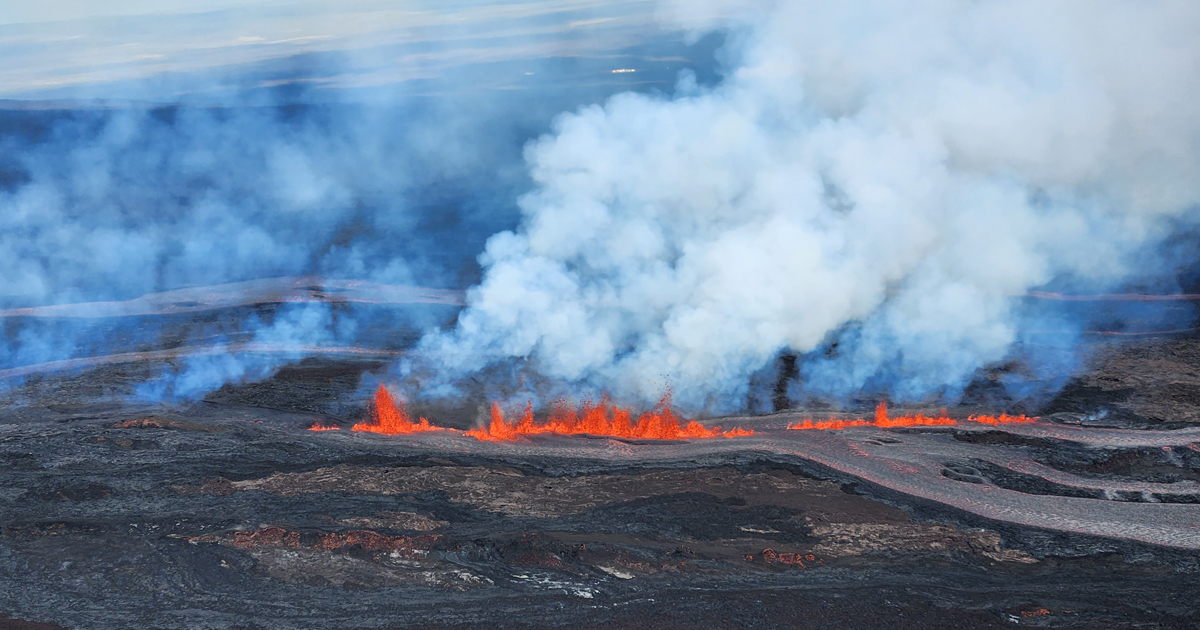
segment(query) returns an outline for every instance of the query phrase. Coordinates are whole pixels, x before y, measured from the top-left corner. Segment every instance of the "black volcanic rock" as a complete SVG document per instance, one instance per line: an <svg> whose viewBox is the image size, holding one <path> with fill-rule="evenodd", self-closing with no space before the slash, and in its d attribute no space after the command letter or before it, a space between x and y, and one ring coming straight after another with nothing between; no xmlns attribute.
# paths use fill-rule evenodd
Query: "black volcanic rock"
<svg viewBox="0 0 1200 630"><path fill-rule="evenodd" d="M1133 535L1094 536L991 519L821 464L796 451L782 427L798 414L724 420L729 426L752 425L763 437L662 443L545 436L498 447L456 434L402 437L306 431L313 422L354 421L355 412L333 415L334 405L358 404L353 376L378 367L368 360L321 360L297 365L253 386L227 388L202 403L167 405L97 399L94 392L126 378L128 367L108 366L76 374L46 374L8 392L10 402L0 420L0 613L0 628L549 628L812 628L1193 627L1200 553L1138 542ZM890 454L898 480L915 479L970 496L1014 497L1016 507L1063 500L1151 509L1187 506L1199 497L1200 456L1185 439L1169 446L1090 446L1078 439L1108 430L1049 419L1033 429L960 426L809 435L813 444L843 444L866 465ZM1079 375L1078 401L1060 396L1061 414L1088 414L1090 406L1143 405L1135 392L1118 400L1088 389L1175 378L1156 369L1193 364L1187 341L1102 360L1098 372ZM1153 403L1188 418L1190 398L1173 395ZM910 466L921 456L942 458L927 474ZM1118 435L1149 439L1173 434L1145 428ZM1105 380L1114 360L1126 372L1116 381Z"/></svg>

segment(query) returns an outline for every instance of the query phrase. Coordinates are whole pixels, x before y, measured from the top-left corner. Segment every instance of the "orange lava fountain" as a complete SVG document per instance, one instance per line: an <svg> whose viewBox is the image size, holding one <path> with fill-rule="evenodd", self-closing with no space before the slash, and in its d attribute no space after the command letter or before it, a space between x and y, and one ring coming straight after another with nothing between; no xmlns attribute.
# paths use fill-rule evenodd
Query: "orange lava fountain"
<svg viewBox="0 0 1200 630"><path fill-rule="evenodd" d="M492 404L489 427L471 430L466 433L481 440L492 441L514 440L523 435L544 434L576 435L583 434L638 439L680 439L749 436L754 431L738 428L723 432L719 426L710 429L692 420L682 420L670 410L670 395L666 394L653 410L640 414L634 423L630 410L618 407L605 399L596 404L586 400L578 410L561 404L556 406L545 423L535 424L532 406L528 404L519 420L507 421L499 404Z"/></svg>
<svg viewBox="0 0 1200 630"><path fill-rule="evenodd" d="M373 422L358 423L352 426L352 431L366 431L391 435L443 430L442 428L433 426L422 416L417 423L412 422L403 404L396 401L381 384L376 392L371 411Z"/></svg>
<svg viewBox="0 0 1200 630"><path fill-rule="evenodd" d="M872 426L886 428L925 426L948 426L958 424L960 421L947 417L944 411L940 416L931 417L920 414L888 417L886 403L880 402L875 411L874 420L860 419L836 419L817 421L809 419L789 425L788 429L798 430L817 429L842 429L859 426ZM1002 424L1035 422L1037 418L1023 415L1015 416L1002 414L998 416L968 416L968 421L996 426Z"/></svg>
<svg viewBox="0 0 1200 630"><path fill-rule="evenodd" d="M576 435L583 434L640 439L682 439L747 436L753 434L752 430L738 428L722 431L721 427L707 428L695 421L681 419L670 409L670 394L664 396L653 410L640 414L635 423L629 410L618 407L605 399L596 405L588 401L577 409L563 404L556 405L546 423L535 424L532 405L527 405L520 419L511 423L505 420L502 409L498 403L492 405L490 426L462 432L485 442L514 440L524 435L545 434ZM371 420L353 425L352 431L365 431L391 435L448 430L432 425L423 417L417 422L412 421L403 404L395 400L381 384L376 393L370 410ZM338 426L327 426L317 423L308 428L312 431L338 430Z"/></svg>
<svg viewBox="0 0 1200 630"><path fill-rule="evenodd" d="M390 435L409 434L420 432L444 430L440 427L433 426L423 417L417 422L413 422L407 412L403 403L396 401L381 384L375 394L370 411L371 418L369 422L361 422L352 426L352 431L366 431ZM318 431L336 430L337 427L318 425L309 428L309 430Z"/></svg>

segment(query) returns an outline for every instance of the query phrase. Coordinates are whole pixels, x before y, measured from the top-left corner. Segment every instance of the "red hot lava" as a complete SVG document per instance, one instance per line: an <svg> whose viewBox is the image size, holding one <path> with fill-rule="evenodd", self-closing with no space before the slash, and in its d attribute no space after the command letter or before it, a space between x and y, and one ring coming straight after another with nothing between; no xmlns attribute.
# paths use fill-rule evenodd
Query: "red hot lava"
<svg viewBox="0 0 1200 630"><path fill-rule="evenodd" d="M525 435L544 434L576 435L583 434L640 439L684 439L746 436L754 431L739 428L723 431L720 426L709 429L694 421L681 419L670 409L670 396L666 395L653 410L640 414L635 421L630 410L621 408L606 400L594 405L589 400L577 409L563 404L556 406L546 423L535 423L532 406L528 405L519 420L512 422L506 421L499 404L493 404L490 426L464 432L464 434L486 441L510 441ZM381 384L376 393L370 410L371 420L353 425L352 430L394 435L447 430L430 424L424 417L413 423L402 403L395 400ZM315 431L337 430L338 427L315 424L308 429Z"/></svg>
<svg viewBox="0 0 1200 630"><path fill-rule="evenodd" d="M413 422L409 416L402 402L397 402L381 384L376 392L371 410L372 421L354 424L352 431L364 431L394 435L440 430L444 429L433 426L422 416L418 422Z"/></svg>
<svg viewBox="0 0 1200 630"><path fill-rule="evenodd" d="M639 415L635 422L630 410L621 408L606 400L594 404L589 400L577 409L563 404L557 405L545 423L535 423L531 404L527 406L520 418L510 422L506 420L499 404L492 404L489 427L472 430L466 433L481 440L492 441L512 440L524 435L543 434L577 435L582 434L639 439L682 439L749 436L754 431L738 428L723 432L719 426L710 429L692 420L682 420L670 409L670 394L661 399L654 409Z"/></svg>
<svg viewBox="0 0 1200 630"><path fill-rule="evenodd" d="M873 420L859 419L836 419L817 421L809 419L789 425L788 429L798 430L817 429L842 429L859 426L872 426L884 428L923 426L948 426L958 424L960 421L947 417L944 411L937 418L918 414L890 417L887 411L886 403L880 402L876 409ZM969 416L968 421L992 425L1035 422L1037 418L1023 415L1013 416L1002 414L998 416L977 415Z"/></svg>
<svg viewBox="0 0 1200 630"><path fill-rule="evenodd" d="M381 384L376 392L370 408L370 420L353 425L351 431L363 431L393 435L445 430L432 425L422 416L417 423L412 421L403 403L396 401ZM318 424L309 427L309 430L316 431L338 430L337 426L326 426Z"/></svg>

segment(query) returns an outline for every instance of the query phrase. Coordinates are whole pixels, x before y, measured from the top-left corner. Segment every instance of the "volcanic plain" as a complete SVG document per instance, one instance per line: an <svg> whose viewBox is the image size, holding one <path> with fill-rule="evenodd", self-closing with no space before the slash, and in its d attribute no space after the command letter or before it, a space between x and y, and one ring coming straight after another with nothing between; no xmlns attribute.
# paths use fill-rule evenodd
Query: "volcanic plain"
<svg viewBox="0 0 1200 630"><path fill-rule="evenodd" d="M1200 338L1177 334L1108 342L1056 397L1032 409L1012 401L978 398L945 410L953 424L904 427L853 426L840 430L789 430L801 421L870 414L874 400L848 411L797 409L762 415L701 419L703 425L746 428L752 435L673 440L646 440L587 435L530 435L507 441L482 441L462 432L488 421L485 403L412 409L448 430L392 436L348 429L369 416L363 375L384 377L398 349L328 351L290 364L261 381L223 387L194 402L147 402L132 395L138 383L197 348L142 352L6 374L0 417L0 628L706 628L1196 628L1200 579ZM969 417L1005 411L1038 416L1032 423L983 424ZM942 411L901 407L892 413Z"/></svg>

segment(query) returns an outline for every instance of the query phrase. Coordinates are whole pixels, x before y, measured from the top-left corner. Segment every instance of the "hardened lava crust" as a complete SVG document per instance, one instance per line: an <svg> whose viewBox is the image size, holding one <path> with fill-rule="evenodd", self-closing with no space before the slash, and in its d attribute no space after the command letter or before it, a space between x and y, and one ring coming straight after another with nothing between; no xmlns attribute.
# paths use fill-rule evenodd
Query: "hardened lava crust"
<svg viewBox="0 0 1200 630"><path fill-rule="evenodd" d="M5 392L0 442L0 628L732 628L1195 628L1200 579L1200 430L1193 406L1197 339L1143 341L1104 354L1029 423L989 425L966 419L995 408L948 408L953 425L902 427L852 426L843 430L793 430L786 427L832 414L800 411L702 421L752 430L752 435L675 440L622 439L590 435L530 435L507 441L483 441L457 430L391 435L348 430L366 414L359 375L380 371L389 357L333 356L299 362L256 384L224 387L198 403L168 405L132 402L121 394L155 366L136 361L102 364L82 372L33 374ZM486 408L415 409L443 427L467 430L486 418ZM313 425L342 427L341 431L310 431Z"/></svg>

